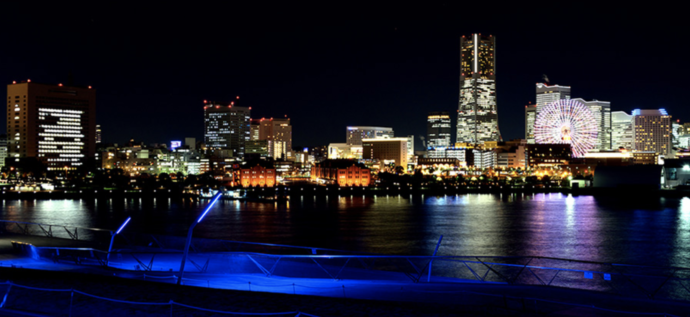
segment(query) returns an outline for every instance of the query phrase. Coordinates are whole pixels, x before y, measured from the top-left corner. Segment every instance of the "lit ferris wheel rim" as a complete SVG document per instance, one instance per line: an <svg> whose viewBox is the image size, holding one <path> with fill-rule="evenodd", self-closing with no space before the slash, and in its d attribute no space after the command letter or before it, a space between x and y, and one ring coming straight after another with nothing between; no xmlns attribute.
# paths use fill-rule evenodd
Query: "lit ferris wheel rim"
<svg viewBox="0 0 690 317"><path fill-rule="evenodd" d="M597 123L593 112L581 102L563 99L544 106L539 112L536 119L534 127L534 135L536 144L571 144L572 157L582 157L590 150L594 148L596 143L598 134Z"/></svg>

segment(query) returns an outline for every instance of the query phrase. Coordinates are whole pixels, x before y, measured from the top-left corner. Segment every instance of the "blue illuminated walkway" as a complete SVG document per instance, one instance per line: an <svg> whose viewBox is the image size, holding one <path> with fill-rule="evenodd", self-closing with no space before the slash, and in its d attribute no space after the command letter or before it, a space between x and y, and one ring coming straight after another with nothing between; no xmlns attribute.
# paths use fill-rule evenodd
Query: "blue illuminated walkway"
<svg viewBox="0 0 690 317"><path fill-rule="evenodd" d="M342 280L307 278L290 278L275 276L268 277L264 274L221 274L185 272L183 285L233 290L320 296L338 298L414 302L444 305L486 305L518 311L549 312L548 316L586 316L594 314L602 316L633 315L622 312L651 313L663 313L679 316L690 316L690 305L686 303L634 298L596 292L552 287L477 283L445 283L440 279L435 279L430 283L424 282L414 283L409 280ZM13 254L11 244L12 240L28 243L38 246L63 247L87 247L89 243L82 243L69 240L16 235L12 236L0 236L0 266L53 271L66 271L113 276L132 279L172 284L176 282L177 275L173 272L165 271L144 271L116 269L51 262ZM118 267L117 260L113 258L113 266Z"/></svg>

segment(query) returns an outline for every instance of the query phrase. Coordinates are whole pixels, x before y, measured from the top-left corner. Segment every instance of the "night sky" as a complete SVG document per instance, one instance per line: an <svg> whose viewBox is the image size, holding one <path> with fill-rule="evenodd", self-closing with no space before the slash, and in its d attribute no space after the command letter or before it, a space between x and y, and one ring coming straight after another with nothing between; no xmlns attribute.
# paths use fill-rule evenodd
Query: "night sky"
<svg viewBox="0 0 690 317"><path fill-rule="evenodd" d="M524 105L535 100L535 85L545 73L553 83L572 86L573 97L611 101L613 110L631 111L636 108L666 108L675 120L690 121L690 110L687 106L690 43L683 20L655 13L645 8L574 8L554 5L538 8L508 8L486 4L482 10L500 8L501 13L471 17L460 6L439 4L420 6L377 6L298 7L261 3L254 7L178 6L167 4L140 6L95 4L18 7L2 3L0 25L0 83L27 80L51 84L66 83L70 71L77 85L92 85L97 91L97 122L102 125L104 141L122 143L131 138L148 143L167 143L187 137L203 138L203 100L231 100L240 95L240 105L252 107L252 118L290 116L293 126L293 144L297 147L344 142L346 125L392 126L397 136L425 135L427 111L457 111L459 84L459 37L477 32L496 36L498 122L504 139L524 138ZM6 118L2 115L0 131L6 131Z"/></svg>

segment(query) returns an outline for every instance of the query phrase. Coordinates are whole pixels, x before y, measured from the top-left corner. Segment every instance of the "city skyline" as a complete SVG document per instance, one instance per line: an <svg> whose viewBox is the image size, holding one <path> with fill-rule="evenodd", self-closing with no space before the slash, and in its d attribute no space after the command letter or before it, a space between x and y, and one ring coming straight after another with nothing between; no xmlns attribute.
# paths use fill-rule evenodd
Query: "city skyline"
<svg viewBox="0 0 690 317"><path fill-rule="evenodd" d="M443 19L435 22L339 20L314 26L263 20L243 27L227 25L218 20L196 25L200 18L191 17L188 21L171 21L159 16L133 15L126 24L118 20L115 12L92 12L83 7L73 13L66 12L66 21L44 12L25 17L20 13L4 21L8 29L20 21L27 26L8 35L8 41L22 48L0 53L4 71L0 77L5 84L30 79L34 82L57 83L66 82L70 71L79 85L91 85L99 91L96 122L102 126L104 143L123 142L131 138L148 143L163 143L188 137L203 139L203 113L198 106L202 100L229 100L238 95L252 108L252 118L288 115L293 121L295 147L324 145L340 139L345 126L392 126L399 135L426 135L425 117L429 111L456 111L460 72L460 36L479 33L498 37L497 95L501 133L504 140L524 138L524 105L534 101L534 86L546 73L553 83L577 87L577 97L611 101L614 111L631 111L638 108L666 108L674 119L688 120L690 111L683 108L683 93L657 93L682 81L682 75L690 66L676 54L669 54L644 76L636 77L638 63L644 56L633 40L654 35L671 51L682 51L687 44L669 40L677 35L668 24L636 26L633 20L622 22L628 29L612 36L613 23L602 23L596 26L536 28L512 20L488 21ZM72 36L65 43L53 39L54 33L44 31L56 23ZM159 25L173 28L179 36L150 37ZM323 113L334 113L328 123L317 124ZM216 36L224 36L228 40L214 41ZM126 129L120 128L122 122L130 123ZM656 77L652 83L642 78ZM212 51L226 52L217 56Z"/></svg>

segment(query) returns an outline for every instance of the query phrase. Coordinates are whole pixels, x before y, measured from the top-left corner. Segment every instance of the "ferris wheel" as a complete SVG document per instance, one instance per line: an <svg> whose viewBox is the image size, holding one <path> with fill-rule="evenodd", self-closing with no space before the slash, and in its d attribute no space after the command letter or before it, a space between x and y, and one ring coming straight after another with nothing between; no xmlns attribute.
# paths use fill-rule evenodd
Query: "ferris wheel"
<svg viewBox="0 0 690 317"><path fill-rule="evenodd" d="M587 152L595 147L598 134L598 126L593 111L582 103L577 101L563 99L544 106L539 112L536 119L534 127L534 136L537 144L571 144L572 157L583 157Z"/></svg>

